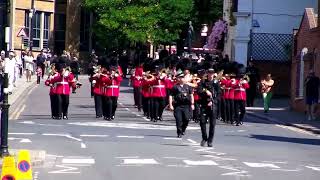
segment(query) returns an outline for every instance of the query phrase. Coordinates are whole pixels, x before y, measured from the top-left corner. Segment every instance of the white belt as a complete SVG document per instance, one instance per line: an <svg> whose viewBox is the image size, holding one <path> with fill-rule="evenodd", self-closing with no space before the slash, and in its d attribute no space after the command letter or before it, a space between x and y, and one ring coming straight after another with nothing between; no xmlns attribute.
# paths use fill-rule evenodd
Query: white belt
<svg viewBox="0 0 320 180"><path fill-rule="evenodd" d="M119 86L113 85L109 86L106 87L108 88L119 88Z"/></svg>
<svg viewBox="0 0 320 180"><path fill-rule="evenodd" d="M58 82L55 84L65 84L65 85L70 83L66 82Z"/></svg>
<svg viewBox="0 0 320 180"><path fill-rule="evenodd" d="M240 89L234 89L237 91L247 91L243 88L238 88Z"/></svg>
<svg viewBox="0 0 320 180"><path fill-rule="evenodd" d="M164 88L166 86L164 85L154 85L153 88Z"/></svg>

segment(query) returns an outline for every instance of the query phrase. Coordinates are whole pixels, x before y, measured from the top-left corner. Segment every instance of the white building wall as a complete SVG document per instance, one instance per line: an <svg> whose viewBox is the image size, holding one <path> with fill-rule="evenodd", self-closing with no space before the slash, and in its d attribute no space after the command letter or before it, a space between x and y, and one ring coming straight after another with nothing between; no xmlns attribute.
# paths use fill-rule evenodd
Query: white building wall
<svg viewBox="0 0 320 180"><path fill-rule="evenodd" d="M253 32L258 33L265 33L288 34L292 34L292 30L299 28L300 23L304 12L304 9L308 7L317 9L317 0L252 0L253 5L252 6L252 14L254 15L251 17L259 22L260 27L256 28L253 28ZM242 3L242 0L239 0L239 3Z"/></svg>

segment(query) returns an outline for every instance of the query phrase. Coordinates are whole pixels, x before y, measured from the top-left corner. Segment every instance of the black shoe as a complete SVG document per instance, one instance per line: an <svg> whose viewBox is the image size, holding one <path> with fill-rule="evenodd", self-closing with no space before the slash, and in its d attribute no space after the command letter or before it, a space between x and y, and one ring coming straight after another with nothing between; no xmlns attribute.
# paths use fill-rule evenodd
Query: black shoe
<svg viewBox="0 0 320 180"><path fill-rule="evenodd" d="M151 119L150 116L145 117L148 119Z"/></svg>
<svg viewBox="0 0 320 180"><path fill-rule="evenodd" d="M63 118L61 117L56 117L57 120L61 120Z"/></svg>
<svg viewBox="0 0 320 180"><path fill-rule="evenodd" d="M184 136L186 134L185 131L180 134Z"/></svg>
<svg viewBox="0 0 320 180"><path fill-rule="evenodd" d="M182 138L182 135L180 134L178 134L177 138Z"/></svg>
<svg viewBox="0 0 320 180"><path fill-rule="evenodd" d="M74 91L72 91L72 94L76 94L76 92Z"/></svg>
<svg viewBox="0 0 320 180"><path fill-rule="evenodd" d="M101 115L97 115L96 118L101 118L102 116Z"/></svg>
<svg viewBox="0 0 320 180"><path fill-rule="evenodd" d="M239 126L239 123L236 123L236 126Z"/></svg>
<svg viewBox="0 0 320 180"><path fill-rule="evenodd" d="M104 118L104 120L107 120L108 119L105 115Z"/></svg>
<svg viewBox="0 0 320 180"><path fill-rule="evenodd" d="M211 142L208 142L208 147L213 147Z"/></svg>
<svg viewBox="0 0 320 180"><path fill-rule="evenodd" d="M268 110L264 110L264 113L268 113Z"/></svg>
<svg viewBox="0 0 320 180"><path fill-rule="evenodd" d="M63 118L64 120L68 120L68 117L67 116L63 116Z"/></svg>
<svg viewBox="0 0 320 180"><path fill-rule="evenodd" d="M115 118L115 116L113 116L112 115L111 120L114 120Z"/></svg>
<svg viewBox="0 0 320 180"><path fill-rule="evenodd" d="M202 140L200 144L200 146L204 147L207 142L208 141Z"/></svg>

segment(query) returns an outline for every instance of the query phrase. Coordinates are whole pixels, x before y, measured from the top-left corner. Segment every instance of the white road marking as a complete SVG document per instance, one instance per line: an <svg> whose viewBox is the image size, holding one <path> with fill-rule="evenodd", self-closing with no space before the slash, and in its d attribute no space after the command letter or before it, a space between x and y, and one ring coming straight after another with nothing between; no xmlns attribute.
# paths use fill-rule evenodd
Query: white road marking
<svg viewBox="0 0 320 180"><path fill-rule="evenodd" d="M22 143L30 143L33 142L29 139L23 139L19 142Z"/></svg>
<svg viewBox="0 0 320 180"><path fill-rule="evenodd" d="M302 170L300 169L273 169L271 170L277 171L290 172L297 172Z"/></svg>
<svg viewBox="0 0 320 180"><path fill-rule="evenodd" d="M85 135L80 135L80 137L109 137L109 135L91 135L83 134Z"/></svg>
<svg viewBox="0 0 320 180"><path fill-rule="evenodd" d="M183 139L181 138L172 138L166 137L168 138L164 138L162 139L169 140L177 140L181 141Z"/></svg>
<svg viewBox="0 0 320 180"><path fill-rule="evenodd" d="M217 163L211 160L197 161L187 160L183 160L184 163L188 165L197 166L214 166L218 165Z"/></svg>
<svg viewBox="0 0 320 180"><path fill-rule="evenodd" d="M228 166L219 166L220 168L233 171L242 171L234 167Z"/></svg>
<svg viewBox="0 0 320 180"><path fill-rule="evenodd" d="M124 159L123 164L129 165L133 164L137 165L135 164L141 164L139 165L146 164L151 165L155 164L159 164L156 160L152 159Z"/></svg>
<svg viewBox="0 0 320 180"><path fill-rule="evenodd" d="M306 166L305 167L316 171L320 171L320 167Z"/></svg>
<svg viewBox="0 0 320 180"><path fill-rule="evenodd" d="M205 157L214 158L215 160L228 161L236 161L237 159L230 158L226 158L212 155L201 155Z"/></svg>
<svg viewBox="0 0 320 180"><path fill-rule="evenodd" d="M132 158L133 159L138 159L140 157L138 156L128 156L124 157L116 157L114 158L121 159L128 159Z"/></svg>
<svg viewBox="0 0 320 180"><path fill-rule="evenodd" d="M187 168L192 166L184 165L167 165L167 167L180 167Z"/></svg>
<svg viewBox="0 0 320 180"><path fill-rule="evenodd" d="M149 124L131 123L125 123L113 122L98 121L94 122L78 122L68 123L68 125L84 126L88 127L101 127L118 128L137 129L159 130L176 131L176 127L174 125L170 126L159 125L155 124ZM198 130L201 128L197 126L189 126L188 128L189 132L191 130Z"/></svg>
<svg viewBox="0 0 320 180"><path fill-rule="evenodd" d="M51 134L45 133L41 135L46 136L55 136L64 137L75 140L81 142L82 142L82 140L78 138L76 138L68 134Z"/></svg>
<svg viewBox="0 0 320 180"><path fill-rule="evenodd" d="M191 139L188 139L186 140L192 143L196 144L197 142Z"/></svg>
<svg viewBox="0 0 320 180"><path fill-rule="evenodd" d="M221 174L223 176L251 176L247 174L249 172L247 171L242 170L244 171L234 172L233 172Z"/></svg>
<svg viewBox="0 0 320 180"><path fill-rule="evenodd" d="M81 149L82 147L83 149L86 148L86 143L85 145L82 141L81 145Z"/></svg>
<svg viewBox="0 0 320 180"><path fill-rule="evenodd" d="M162 157L165 159L174 159L183 160L188 158L182 157Z"/></svg>
<svg viewBox="0 0 320 180"><path fill-rule="evenodd" d="M62 163L65 164L95 164L95 160L93 159L78 159L64 158L63 160L62 158Z"/></svg>
<svg viewBox="0 0 320 180"><path fill-rule="evenodd" d="M267 163L255 163L247 162L243 162L244 164L250 167L261 168L267 168L280 169L280 167L273 164Z"/></svg>
<svg viewBox="0 0 320 180"><path fill-rule="evenodd" d="M218 156L226 155L226 153L211 151L209 151L215 149L213 148L201 148L197 150L194 151L198 152L202 152L207 153L214 154Z"/></svg>
<svg viewBox="0 0 320 180"><path fill-rule="evenodd" d="M56 165L56 167L61 168L65 168L61 170L51 171L47 173L52 174L77 174L81 173L78 171L74 171L79 169L78 168L69 166L61 165Z"/></svg>
<svg viewBox="0 0 320 180"><path fill-rule="evenodd" d="M81 142L82 140L83 139L76 138L70 135L68 135L64 137L75 140Z"/></svg>
<svg viewBox="0 0 320 180"><path fill-rule="evenodd" d="M246 132L248 130L238 130L238 132Z"/></svg>
<svg viewBox="0 0 320 180"><path fill-rule="evenodd" d="M129 108L125 108L127 111L131 111Z"/></svg>
<svg viewBox="0 0 320 180"><path fill-rule="evenodd" d="M141 139L145 137L143 136L124 136L120 135L116 137L121 138L128 138L137 139Z"/></svg>
<svg viewBox="0 0 320 180"><path fill-rule="evenodd" d="M18 123L25 124L36 124L32 121L22 121L24 122L20 122Z"/></svg>
<svg viewBox="0 0 320 180"><path fill-rule="evenodd" d="M290 126L280 125L275 125L275 126L286 129L296 132L304 134L307 134L313 136L320 137L320 135L312 134L314 133L305 130Z"/></svg>
<svg viewBox="0 0 320 180"><path fill-rule="evenodd" d="M265 163L279 164L287 164L287 162L281 161L261 161Z"/></svg>
<svg viewBox="0 0 320 180"><path fill-rule="evenodd" d="M7 133L10 135L35 135L37 133Z"/></svg>

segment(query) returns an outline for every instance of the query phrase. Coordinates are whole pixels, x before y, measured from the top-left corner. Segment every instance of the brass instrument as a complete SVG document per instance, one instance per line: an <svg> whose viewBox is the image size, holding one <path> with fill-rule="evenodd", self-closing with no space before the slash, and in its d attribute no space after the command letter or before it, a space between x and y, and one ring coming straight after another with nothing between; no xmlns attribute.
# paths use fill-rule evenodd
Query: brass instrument
<svg viewBox="0 0 320 180"><path fill-rule="evenodd" d="M248 74L245 74L243 77L243 79L248 80L246 81L250 82L250 78Z"/></svg>

